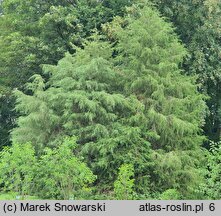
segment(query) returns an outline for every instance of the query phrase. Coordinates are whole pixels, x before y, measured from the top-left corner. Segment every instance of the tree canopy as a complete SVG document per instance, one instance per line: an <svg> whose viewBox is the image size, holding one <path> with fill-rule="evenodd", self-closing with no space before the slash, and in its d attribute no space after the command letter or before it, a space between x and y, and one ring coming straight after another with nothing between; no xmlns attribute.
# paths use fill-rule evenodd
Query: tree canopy
<svg viewBox="0 0 221 216"><path fill-rule="evenodd" d="M197 160L186 164L185 157L189 159L194 152L199 152L203 137L200 129L204 122L205 107L204 96L197 92L196 78L182 75L178 65L187 53L173 32L172 26L163 20L156 11L147 6L134 6L129 9L129 14L123 18L122 23L126 23L125 27L114 22L111 28L117 28L115 39L118 44L114 46L95 33L74 55L67 54L57 65L45 65L44 70L50 77L47 83L40 75L35 75L32 82L27 85L28 90L33 94L25 94L20 91L15 92L17 99L16 109L22 113L18 120L18 127L12 130L12 141L19 143L30 142L40 151L43 146L54 146L64 136L78 136L77 142L81 145L79 152L86 158L88 164L98 177L99 185L107 187L109 183L113 181L117 173L116 167L120 167L121 164L133 161L135 172L136 190L148 193L150 185L156 186L154 188L168 189L180 185L183 178L189 176L190 181L183 183L182 190L194 180L193 171L188 172L196 167ZM165 159L170 156L171 162L164 168L168 171L168 179L171 174L169 170L173 170L175 174L172 182L161 183L165 177L162 169ZM114 51L118 54L113 56ZM173 160L178 161L175 165ZM146 192L142 188L147 188Z"/></svg>
<svg viewBox="0 0 221 216"><path fill-rule="evenodd" d="M220 2L215 0L178 1L142 0L127 1L123 0L100 1L88 0L49 1L31 0L3 0L0 18L0 142L2 150L0 154L0 190L25 195L33 195L47 199L213 199L219 199L220 131L221 126L220 81ZM31 161L32 166L26 166L27 160Z"/></svg>

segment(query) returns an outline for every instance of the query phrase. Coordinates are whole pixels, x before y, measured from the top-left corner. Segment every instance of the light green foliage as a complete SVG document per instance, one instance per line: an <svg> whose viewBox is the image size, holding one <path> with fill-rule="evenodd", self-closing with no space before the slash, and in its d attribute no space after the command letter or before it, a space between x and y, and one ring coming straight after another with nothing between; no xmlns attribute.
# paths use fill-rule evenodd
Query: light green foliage
<svg viewBox="0 0 221 216"><path fill-rule="evenodd" d="M74 152L76 148L76 140L73 136L72 138L65 138L63 142L57 148L53 149L46 148L45 153L41 156L36 173L35 178L35 192L43 198L58 199L64 199L77 198L75 197L81 198L82 193L90 191L89 185L95 181L96 177L86 165L79 158L74 155Z"/></svg>
<svg viewBox="0 0 221 216"><path fill-rule="evenodd" d="M133 199L133 195L134 179L133 180L134 174L134 170L133 165L129 164L123 164L119 169L119 173L117 179L114 183L114 185L115 199L120 200L129 200Z"/></svg>
<svg viewBox="0 0 221 216"><path fill-rule="evenodd" d="M75 138L65 138L63 142L57 148L53 149L45 148L44 153L37 161L35 154L34 147L30 144L15 144L10 148L6 148L1 152L0 163L0 183L4 186L2 189L7 192L13 193L15 198L18 194L20 198L24 199L31 195L37 194L42 198L58 198L62 199L79 198L84 198L84 194L89 194L91 191L89 186L96 178L88 167L78 158L74 154L76 147L76 142Z"/></svg>
<svg viewBox="0 0 221 216"><path fill-rule="evenodd" d="M1 192L0 196L0 200L37 200L41 199L39 197L26 195L22 197L23 196L17 196L15 195L17 194L13 193L9 192L11 193L4 193L2 194Z"/></svg>
<svg viewBox="0 0 221 216"><path fill-rule="evenodd" d="M9 191L13 192L17 195L21 195L23 197L31 192L33 188L34 169L36 165L36 160L33 147L30 143L29 143L21 145L17 144L13 144L12 147L6 147L0 154L0 183L3 184L4 188L3 188L5 191Z"/></svg>
<svg viewBox="0 0 221 216"><path fill-rule="evenodd" d="M135 190L137 194L160 193L171 188L177 189L183 197L188 198L188 194L192 193L196 185L201 182L201 178L196 178L200 167L200 159L201 154L200 147L204 138L201 134L201 128L204 122L205 108L204 96L197 92L196 77L187 77L181 73L179 66L187 52L179 42L171 26L162 19L157 12L144 4L139 5L128 8L128 16L121 19L117 18L110 24L104 27L107 33L111 31L115 45L106 42L104 37L94 34L84 45L84 49L78 48L75 55L66 54L64 58L59 61L57 66L45 65L44 70L45 74L50 75L48 82L44 82L42 76L35 76L33 81L27 85L28 91L32 91L32 95L26 94L16 90L17 103L16 108L22 115L17 122L19 126L12 131L12 141L20 143L31 141L39 152L46 146L57 146L64 136L77 136L78 150L94 173L98 176L96 187L100 191L109 191L113 190L112 184L117 175L116 167L129 163L134 166ZM115 27L118 31L112 31ZM192 160L196 155L200 156Z"/></svg>
<svg viewBox="0 0 221 216"><path fill-rule="evenodd" d="M13 129L12 136L13 142L23 142L29 140L40 150L45 146L55 146L64 135L77 136L80 147L80 152L84 155L87 162L92 168L94 173L98 176L102 187L106 187L108 183L112 182L117 174L116 167L123 163L127 163L133 161L137 168L136 173L140 173L137 179L142 179L148 190L147 180L148 176L149 158L150 153L149 144L142 135L142 130L138 125L142 115L143 105L134 96L126 97L122 94L122 82L124 78L111 62L112 49L110 44L103 42L95 37L95 41L89 42L84 49L79 49L74 57L69 54L59 62L57 66L45 66L45 72L50 73L51 77L48 83L51 87L44 90L44 83L41 77L36 76L33 82L26 86L33 92L33 96L27 95L19 91L16 92L17 100L17 104L16 108L23 114L18 120L18 128ZM135 118L138 114L140 118ZM143 187L138 184L138 187Z"/></svg>
<svg viewBox="0 0 221 216"><path fill-rule="evenodd" d="M162 200L178 200L180 199L180 195L178 191L175 189L169 189L165 191L160 195L159 199Z"/></svg>
<svg viewBox="0 0 221 216"><path fill-rule="evenodd" d="M128 1L124 1L116 6L113 7L106 2L91 0L82 0L78 1L72 0L52 0L48 1L36 0L4 0L2 4L3 15L0 18L0 93L5 95L4 101L0 99L0 137L0 145L9 145L9 131L15 126L14 121L16 117L15 113L12 111L14 107L14 100L11 95L12 89L17 88L24 90L24 85L33 74L42 74L42 64L56 64L62 58L66 52L75 53L76 47L82 47L85 38L91 35L93 28L100 29L101 24L112 20L115 15L123 13L125 5L130 4ZM47 79L48 75L43 77Z"/></svg>
<svg viewBox="0 0 221 216"><path fill-rule="evenodd" d="M207 163L206 178L206 182L204 186L203 185L203 190L206 194L206 198L209 199L216 200L220 200L221 198L221 143L211 143L210 147L210 151L207 155Z"/></svg>
<svg viewBox="0 0 221 216"><path fill-rule="evenodd" d="M179 194L179 197L183 199L197 199L198 195L197 189L200 184L204 183L202 168L203 166L203 159L204 153L199 149L194 151L193 150L185 151L175 151L165 152L161 150L156 151L153 155L153 159L156 165L152 175L151 174L151 179L154 183L153 187L157 187L152 190L157 192L157 188L161 188L162 192L173 187Z"/></svg>
<svg viewBox="0 0 221 216"><path fill-rule="evenodd" d="M44 93L44 88L45 86L43 78L39 75L32 76L34 80L33 83L27 85L27 88L33 92L32 96L27 95L17 90L14 92L18 99L17 100L18 106L15 108L23 114L29 116L26 118L20 117L18 123L19 128L18 128L12 132L13 142L24 143L28 140L34 145L37 152L38 152L44 148L43 144L49 142L49 138L52 136L56 137L56 132L52 133L52 129L56 130L56 125L58 125L58 117L52 111L48 105L48 97Z"/></svg>
<svg viewBox="0 0 221 216"><path fill-rule="evenodd" d="M204 97L197 92L196 78L182 75L179 69L179 65L187 53L174 34L170 24L164 22L155 11L147 7L140 9L134 6L130 10L130 14L127 19L128 24L126 28L119 29L117 33L118 43L117 49L120 54L117 58L117 62L120 66L119 69L123 71L125 75L128 79L126 85L125 91L129 94L134 94L145 106L145 111L146 119L144 119L147 129L150 132L149 137L152 143L153 149L158 149L162 148L168 151L175 149L193 149L201 144L203 138L200 134L200 127L204 124L205 106Z"/></svg>
<svg viewBox="0 0 221 216"><path fill-rule="evenodd" d="M151 173L150 186L154 191L173 188L177 189L183 196L187 198L188 194L192 194L195 187L202 179L198 178L197 174L200 166L200 156L193 160L196 155L203 155L200 150L200 147L204 138L201 134L201 128L204 124L205 108L204 96L197 92L196 77L188 77L182 74L179 68L179 65L187 53L174 34L170 24L164 22L159 16L157 12L146 6L142 8L134 6L129 9L129 15L126 19L126 27L121 28L117 26L118 30L115 37L119 41L116 47L119 54L115 60L121 70L127 78L127 82L125 88L125 93L136 95L137 99L144 105L144 118L140 119L139 124L147 140L151 143L151 147L154 151L152 161L155 165Z"/></svg>

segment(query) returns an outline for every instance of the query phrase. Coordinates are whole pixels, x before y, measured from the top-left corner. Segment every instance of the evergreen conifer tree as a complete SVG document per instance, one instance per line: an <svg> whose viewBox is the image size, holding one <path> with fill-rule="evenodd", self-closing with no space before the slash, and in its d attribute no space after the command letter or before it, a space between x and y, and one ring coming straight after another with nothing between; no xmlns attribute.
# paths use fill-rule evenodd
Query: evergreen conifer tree
<svg viewBox="0 0 221 216"><path fill-rule="evenodd" d="M56 64L62 58L67 51L71 53L75 53L75 45L82 47L83 40L91 35L93 28L101 29L101 24L112 20L115 15L123 13L124 7L130 2L123 0L117 2L121 4L113 7L106 2L90 0L82 0L78 1L74 0L49 0L45 1L39 0L5 0L0 2L0 105L0 146L8 145L10 143L8 136L10 130L15 126L14 123L16 116L13 111L15 104L12 95L12 89L16 88L23 89L24 85L33 74L42 74L42 64Z"/></svg>
<svg viewBox="0 0 221 216"><path fill-rule="evenodd" d="M210 140L217 141L221 140L221 116L220 112L221 108L221 88L220 90L221 83L220 58L221 48L220 44L221 32L221 25L220 27L221 20L220 16L221 10L221 2L218 0L198 0L194 1L178 0L168 0L164 1L158 0L151 0L155 4L162 14L164 16L173 23L179 36L189 51L189 55L184 62L183 67L186 74L198 74L198 79L197 81L200 85L199 91L208 94L209 98L207 103L209 110L204 128L204 133ZM206 146L209 148L209 141Z"/></svg>
<svg viewBox="0 0 221 216"><path fill-rule="evenodd" d="M204 122L205 103L202 95L198 93L195 77L189 77L182 75L179 65L187 53L173 32L173 28L161 18L157 12L148 6L142 4L128 8L129 15L121 20L123 25L117 25L118 20L106 26L109 32L114 29L115 46L96 35L92 37L82 49L78 49L74 56L67 54L56 66L46 65L44 71L51 76L46 84L40 76L35 76L33 82L28 84L28 88L34 95L29 95L16 91L17 103L16 108L23 114L18 119L18 127L12 131L12 140L17 143L32 142L39 151L42 145L55 146L63 136L77 136L79 147L78 152L83 155L94 174L98 176L96 184L98 189L111 190L117 175L117 169L123 164L132 164L134 168L135 190L138 194L162 192L168 189L175 189L185 198L191 198L194 189L200 181L199 175L200 159L200 147L202 143L201 128Z"/></svg>
<svg viewBox="0 0 221 216"><path fill-rule="evenodd" d="M142 130L142 136L151 143L151 147L153 151L153 161L155 164L153 171L150 175L154 190L165 190L171 188L178 189L184 197L188 197L188 194L192 194L195 187L203 178L198 178L201 174L200 166L201 144L204 139L201 128L204 124L205 110L206 106L204 100L206 97L197 92L196 77L188 77L183 74L179 67L187 53L173 32L173 28L161 18L157 12L140 3L140 7L136 6L129 8L129 15L125 20L117 19L114 23L105 26L106 31L111 32L113 38L117 41L116 52L118 54L114 61L118 68L127 78L125 85L124 94L133 95L144 105L144 118L140 119L139 126Z"/></svg>
<svg viewBox="0 0 221 216"><path fill-rule="evenodd" d="M28 89L33 92L32 96L24 94L20 91L16 91L17 101L16 109L24 115L18 118L18 127L12 131L12 138L13 142L23 143L28 140L34 144L39 154L43 146L54 146L66 135L78 137L78 143L82 145L79 150L84 156L89 165L93 168L94 173L99 176L99 182L107 187L107 183L113 182L117 174L116 167L120 167L124 163L128 163L133 160L139 174L138 180L145 177L140 173L147 173L150 153L149 142L141 136L142 132L138 125L134 126L135 116L142 115L143 105L133 96L124 96L122 90L123 89L122 82L124 78L121 74L114 66L112 62L112 49L110 44L95 38L94 41L89 42L83 49L78 49L76 55L72 56L68 54L55 66L49 65L45 66L45 72L51 74L51 77L45 86L42 77L38 75L34 77L34 81L27 85ZM144 184L148 187L147 179Z"/></svg>

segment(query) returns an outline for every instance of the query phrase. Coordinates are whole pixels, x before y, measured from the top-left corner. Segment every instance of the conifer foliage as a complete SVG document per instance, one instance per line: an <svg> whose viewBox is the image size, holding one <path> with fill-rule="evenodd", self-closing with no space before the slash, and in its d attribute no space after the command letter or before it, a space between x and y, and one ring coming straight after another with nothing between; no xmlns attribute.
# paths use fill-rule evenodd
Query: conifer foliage
<svg viewBox="0 0 221 216"><path fill-rule="evenodd" d="M221 136L221 117L220 112L221 108L221 92L220 85L221 87L220 73L221 75L220 66L220 56L221 48L220 44L221 34L221 20L220 16L221 12L221 2L218 0L197 0L193 1L179 0L168 0L164 1L158 0L152 0L160 11L162 15L167 17L167 19L171 21L176 28L176 32L189 50L189 55L186 59L183 65L184 71L188 74L198 74L198 79L197 81L200 85L200 91L208 94L209 98L207 102L209 110L204 128L205 135L211 140L216 142L220 140ZM206 143L209 150L209 142Z"/></svg>
<svg viewBox="0 0 221 216"><path fill-rule="evenodd" d="M107 38L100 36L96 33L84 44L84 48L77 48L76 54L72 55L67 53L65 57L59 61L57 65L44 65L44 72L51 77L46 83L40 75L35 75L32 82L27 85L29 95L16 90L15 94L17 99L16 108L21 114L17 122L18 127L12 130L12 141L18 143L31 142L40 154L44 146L54 148L64 136L76 136L79 146L77 150L78 154L83 156L88 165L97 176L96 186L98 190L113 190L113 183L117 176L117 170L123 164L131 164L134 168L134 176L135 182L134 189L137 194L160 193L169 189L177 190L183 198L190 198L189 191L193 194L194 189L198 182L197 178L200 161L196 155L200 155L200 146L203 139L200 129L204 122L205 103L202 95L197 92L196 78L182 75L179 66L187 52L177 39L172 27L161 18L158 13L145 4L138 4L128 8L128 15L121 19L117 19L106 26L107 31L114 32L114 41L108 43Z"/></svg>
<svg viewBox="0 0 221 216"><path fill-rule="evenodd" d="M125 93L136 95L136 97L144 106L144 116L143 121L139 121L139 125L142 127L143 136L151 143L151 147L153 151L154 168L151 179L153 184L157 183L157 188L175 188L182 191L184 196L185 191L192 190L197 181L197 168L199 165L199 161L190 159L195 155L200 154L200 148L203 138L200 134L200 128L203 124L205 109L205 103L202 95L197 92L197 87L195 78L182 75L179 66L187 52L174 34L171 26L163 21L156 12L148 7L138 8L135 6L130 9L130 14L126 19L127 27L118 29L116 37L118 41L117 49L119 54L116 61L119 66L120 70L124 70L125 74L128 78L125 87ZM172 182L170 181L173 174Z"/></svg>
<svg viewBox="0 0 221 216"><path fill-rule="evenodd" d="M26 0L5 0L0 2L0 92L0 137L0 146L9 145L9 132L14 126L14 119L17 117L13 111L15 104L12 95L12 90L15 88L24 89L24 85L33 74L42 74L42 64L56 64L62 58L66 52L75 53L75 46L82 46L84 39L91 35L93 28L101 29L101 24L112 20L115 15L122 14L125 10L125 6L131 2L123 0L116 1L78 0Z"/></svg>

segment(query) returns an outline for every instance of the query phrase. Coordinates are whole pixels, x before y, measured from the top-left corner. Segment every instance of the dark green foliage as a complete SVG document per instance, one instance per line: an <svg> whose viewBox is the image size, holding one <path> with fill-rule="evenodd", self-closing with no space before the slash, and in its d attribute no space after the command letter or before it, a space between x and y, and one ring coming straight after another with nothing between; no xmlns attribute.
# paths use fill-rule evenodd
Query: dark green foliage
<svg viewBox="0 0 221 216"><path fill-rule="evenodd" d="M111 20L112 18L120 12L114 10L120 10L127 4L122 4L121 7L111 9L105 6L105 3L91 0L75 1L67 1L49 0L51 1L33 0L28 1L22 0L4 0L3 7L4 16L0 17L1 39L0 49L1 53L0 57L1 73L6 73L6 78L11 80L7 85L11 87L19 86L25 83L30 76L34 73L41 73L41 64L54 64L64 56L64 53L68 51L72 53L75 51L75 45L82 46L82 43L85 37L89 36L94 28L100 28L101 24ZM13 82L13 77L15 82Z"/></svg>
<svg viewBox="0 0 221 216"><path fill-rule="evenodd" d="M116 16L117 15L123 16L125 14L126 8L126 7L131 6L134 2L135 4L136 0L104 0L102 1L105 8L106 6L110 11L112 15L112 17Z"/></svg>
<svg viewBox="0 0 221 216"><path fill-rule="evenodd" d="M10 131L13 126L15 126L15 124L14 119L16 115L14 111L12 110L14 105L14 99L10 98L11 97L7 94L9 93L3 94L1 96L1 92L0 95L0 149L2 149L2 147L8 145L9 142L10 144L9 137Z"/></svg>
<svg viewBox="0 0 221 216"><path fill-rule="evenodd" d="M169 0L165 1L157 0L153 0L163 15L169 18L173 23L176 28L176 31L189 50L189 58L185 59L184 66L185 72L189 74L198 74L198 82L200 85L200 91L208 94L210 98L207 103L209 110L206 120L206 124L204 128L205 134L209 138L216 141L220 140L221 130L221 117L220 113L221 105L221 92L220 88L221 84L220 57L221 50L220 41L221 36L220 25L221 3L217 0L201 0L191 1L179 0L173 1Z"/></svg>
<svg viewBox="0 0 221 216"><path fill-rule="evenodd" d="M205 9L204 4L205 0L193 0L195 1L189 0L151 0L161 13L177 27L176 31L182 40L186 44L190 43L194 34L194 31L203 25L205 17Z"/></svg>
<svg viewBox="0 0 221 216"><path fill-rule="evenodd" d="M190 50L193 55L189 62L188 67L190 68L190 72L194 73L199 74L198 82L202 84L201 90L207 93L210 97L207 104L210 112L206 119L205 133L210 139L215 141L219 141L221 137L221 87L221 67L220 58L221 48L220 44L221 34L221 24L220 26L221 18L220 19L221 11L221 5L220 1L205 1L205 9L207 13L205 18L204 23L196 32L190 45Z"/></svg>

